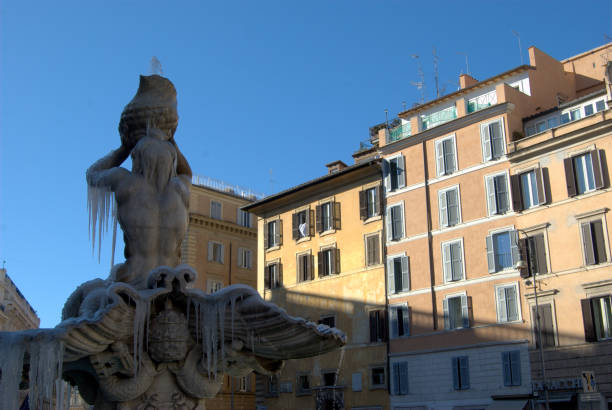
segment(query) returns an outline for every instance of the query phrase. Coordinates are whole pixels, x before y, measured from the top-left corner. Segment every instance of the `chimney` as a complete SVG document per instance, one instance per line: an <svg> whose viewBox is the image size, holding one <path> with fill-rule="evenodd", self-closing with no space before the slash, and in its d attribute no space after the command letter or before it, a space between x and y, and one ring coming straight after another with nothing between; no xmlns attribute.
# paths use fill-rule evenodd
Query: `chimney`
<svg viewBox="0 0 612 410"><path fill-rule="evenodd" d="M464 89L472 86L478 83L478 80L467 74L462 74L459 76L460 88L460 89Z"/></svg>
<svg viewBox="0 0 612 410"><path fill-rule="evenodd" d="M346 168L347 166L343 161L339 160L338 160L325 165L328 169L328 174L330 174L338 172Z"/></svg>

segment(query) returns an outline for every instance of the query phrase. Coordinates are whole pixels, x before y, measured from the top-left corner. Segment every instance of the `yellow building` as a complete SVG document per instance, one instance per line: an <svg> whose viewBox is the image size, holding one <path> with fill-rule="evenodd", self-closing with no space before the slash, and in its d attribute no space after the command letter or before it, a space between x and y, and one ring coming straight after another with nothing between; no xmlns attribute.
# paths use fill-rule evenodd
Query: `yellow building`
<svg viewBox="0 0 612 410"><path fill-rule="evenodd" d="M253 202L259 195L247 189L227 184L221 181L210 178L194 176L190 193L189 220L188 230L182 248L182 262L191 265L198 273L197 287L210 294L224 287L235 284L244 284L257 288L257 231L253 216L239 208ZM255 376L252 374L246 377L240 378L225 376L224 385L217 397L206 401L206 409L211 410L220 409L255 410Z"/></svg>
<svg viewBox="0 0 612 410"><path fill-rule="evenodd" d="M347 344L343 349L312 358L288 361L278 377L264 378L261 388L265 398L261 404L269 409L331 409L358 408L379 409L388 408L384 257L383 251L382 194L380 160L369 159L348 167L340 161L329 164L327 175L255 202L242 208L258 216L258 290L264 298L286 309L289 314L343 330L347 336Z"/></svg>
<svg viewBox="0 0 612 410"><path fill-rule="evenodd" d="M6 269L2 268L0 270L0 331L16 331L39 328L40 320L36 313L6 272Z"/></svg>
<svg viewBox="0 0 612 410"><path fill-rule="evenodd" d="M505 399L506 404L522 408L532 392L530 352L534 350L531 321L532 290L525 287L520 270L524 263L519 244L548 249L549 279L558 292L543 290L549 301L558 299L564 307L559 312L568 312L566 334L582 334L582 314L574 299L590 299L591 312L605 311L611 291L599 282L605 276L609 255L605 204L611 201L597 181L582 194L561 195L566 183L564 164L574 164L574 174L588 168L585 158L594 159L610 143L609 132L596 124L606 123L608 104L602 96L603 82L602 53L609 51L609 45L561 62L533 47L529 48L530 62L480 82L465 74L460 77L461 90L400 113L394 128L378 127L373 139L383 157L386 232L387 296L391 336L389 354L391 408L449 408L458 406L484 408ZM547 202L537 203L534 210L524 211L521 202L521 181L535 185L544 177L553 180ZM601 178L608 178L604 157L600 155ZM576 106L586 118L577 122ZM557 133L572 135L560 141ZM546 123L556 114L558 123ZM536 233L547 233L544 242ZM557 277L561 271L575 274ZM538 200L546 201L543 191ZM571 343L562 337L558 342Z"/></svg>

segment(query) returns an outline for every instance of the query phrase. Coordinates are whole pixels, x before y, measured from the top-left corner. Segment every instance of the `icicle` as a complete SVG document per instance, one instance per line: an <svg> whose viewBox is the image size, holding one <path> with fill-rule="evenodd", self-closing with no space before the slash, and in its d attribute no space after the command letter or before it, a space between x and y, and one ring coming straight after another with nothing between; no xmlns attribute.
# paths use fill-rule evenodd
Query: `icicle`
<svg viewBox="0 0 612 410"><path fill-rule="evenodd" d="M148 327L148 322L150 314L150 305L149 301L137 300L134 315L134 328L133 349L135 372L138 373L140 368L142 353L145 348L144 345L145 337Z"/></svg>
<svg viewBox="0 0 612 410"><path fill-rule="evenodd" d="M111 261L111 270L114 265L115 251L116 246L117 228L117 224L118 220L117 215L117 205L116 200L112 200L112 208L113 230L112 242Z"/></svg>
<svg viewBox="0 0 612 410"><path fill-rule="evenodd" d="M223 303L218 312L219 313L220 331L220 338L221 358L221 362L224 363L225 359L225 352L224 348L225 342L225 314L226 308L225 303Z"/></svg>
<svg viewBox="0 0 612 410"><path fill-rule="evenodd" d="M23 339L7 333L2 335L0 342L0 359L1 363L0 390L0 402L6 409L16 409L20 407L19 398L19 385L21 378L23 367L23 358L25 351L25 345Z"/></svg>
<svg viewBox="0 0 612 410"><path fill-rule="evenodd" d="M114 193L104 187L99 187L88 185L87 198L87 205L89 216L89 234L91 235L92 247L92 253L95 253L96 235L98 239L98 260L100 263L101 247L101 242L104 234L108 229L109 217L113 219L114 230L115 232L117 219L116 204ZM114 251L114 245L115 239L113 239L113 253Z"/></svg>

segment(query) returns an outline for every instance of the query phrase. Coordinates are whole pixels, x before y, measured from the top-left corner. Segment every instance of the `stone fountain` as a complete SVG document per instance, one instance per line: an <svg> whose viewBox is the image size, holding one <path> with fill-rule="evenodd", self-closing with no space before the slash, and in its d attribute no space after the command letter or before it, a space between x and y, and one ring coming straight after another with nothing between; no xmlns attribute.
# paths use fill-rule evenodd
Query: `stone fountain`
<svg viewBox="0 0 612 410"><path fill-rule="evenodd" d="M119 126L121 145L93 164L87 171L90 228L94 242L110 221L118 221L124 233L125 263L114 265L107 279L95 279L82 284L70 296L62 310L62 322L54 328L0 334L0 401L3 410L19 409L19 389L29 389L29 406L33 409L65 406L65 381L78 388L83 398L98 410L159 409L204 410L204 399L214 397L221 388L224 374L241 377L253 371L269 376L280 371L285 360L315 356L343 346L347 337L339 330L287 315L284 310L263 300L255 290L243 285L230 286L210 295L192 287L198 274L192 267L180 264L181 244L187 230L191 168L174 140L178 119L175 88L169 80L158 75L141 76L137 94L123 111ZM129 156L133 159L131 172L120 166Z"/></svg>

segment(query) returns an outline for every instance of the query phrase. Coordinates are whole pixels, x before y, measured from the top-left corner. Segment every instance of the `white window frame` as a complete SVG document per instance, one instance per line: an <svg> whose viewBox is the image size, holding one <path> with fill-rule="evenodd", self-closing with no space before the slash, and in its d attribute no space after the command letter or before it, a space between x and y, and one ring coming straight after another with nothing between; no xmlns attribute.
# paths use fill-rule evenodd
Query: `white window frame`
<svg viewBox="0 0 612 410"><path fill-rule="evenodd" d="M535 167L518 172L519 186L520 193L518 193L521 197L522 209L525 210L537 207L546 202L546 198L539 198L537 176L537 171L538 167ZM522 178L524 174L529 174L533 176L533 178L529 177L527 178L528 182L528 187L530 206L528 207L525 206L525 198L523 190L523 178ZM534 201L533 194L535 189L535 195L538 195L538 200ZM542 183L544 183L544 178L542 172ZM545 192L545 187L542 187L542 191Z"/></svg>
<svg viewBox="0 0 612 410"><path fill-rule="evenodd" d="M244 269L251 269L252 267L252 257L253 253L251 249L245 248L238 248L238 266Z"/></svg>
<svg viewBox="0 0 612 410"><path fill-rule="evenodd" d="M462 223L461 202L460 188L458 184L453 186L447 187L438 191L438 204L439 224L440 228L445 228L450 226L454 226L458 225ZM454 225L449 225L449 221L448 202L446 195L448 191L452 191L457 190L457 221ZM445 198L444 208L442 208L442 196L446 197ZM444 210L446 217L446 222L444 222L442 210Z"/></svg>
<svg viewBox="0 0 612 410"><path fill-rule="evenodd" d="M366 209L366 220L373 218L380 215L380 204L377 200L378 196L378 191L381 187L379 185L367 188L364 189L365 193ZM370 203L372 206L372 215L370 215ZM371 191L373 194L373 198L371 198L370 193Z"/></svg>
<svg viewBox="0 0 612 410"><path fill-rule="evenodd" d="M577 224L579 231L581 247L582 248L583 266L591 266L596 267L608 262L610 262L611 254L609 243L606 214L608 210L606 207L592 212L588 212L580 215L576 215ZM582 224L596 221L601 220L604 242L603 246L606 253L604 261L596 264L588 264L587 257L584 251L585 247L585 241L582 229Z"/></svg>
<svg viewBox="0 0 612 410"><path fill-rule="evenodd" d="M386 238L387 236L387 242L395 241L399 241L405 237L405 222L404 207L404 203L405 202L401 201L387 206L385 213L385 218L387 230ZM397 238L393 239L393 221L391 218L391 213L392 213L391 209L396 207L400 207L401 223L401 235Z"/></svg>
<svg viewBox="0 0 612 410"><path fill-rule="evenodd" d="M463 238L459 238L443 242L441 242L442 262L442 269L444 277L444 283L448 283L460 281L465 280L466 276L465 267L465 258L464 249ZM447 272L447 261L445 249L446 247L456 243L460 244L461 252L461 268L462 266L461 278L452 281L452 272ZM448 261L452 265L452 261ZM450 275L450 280L448 279Z"/></svg>
<svg viewBox="0 0 612 410"><path fill-rule="evenodd" d="M480 134L482 154L483 162L487 162L501 159L505 156L507 152L506 143L506 137L505 124L504 117L499 117L497 118L480 124ZM484 129L489 127L490 125L498 122L500 126L502 143L501 146L502 151L498 157L494 157L493 152L493 145L489 135L489 143L491 155L489 158L486 154L485 141L486 143Z"/></svg>
<svg viewBox="0 0 612 410"><path fill-rule="evenodd" d="M403 338L410 337L411 331L411 310L407 303L402 303L398 304L389 305L389 313L388 317L389 339L398 339ZM399 321L397 318L397 311L402 309L402 323L403 335L399 335ZM394 327L394 317L398 327Z"/></svg>
<svg viewBox="0 0 612 410"><path fill-rule="evenodd" d="M576 195L582 195L597 190L595 180L595 176L593 166L592 151L587 151L572 156L571 160L574 167L574 175L576 186ZM582 171L585 176L585 185L586 189L580 193L579 189L578 178L578 173L576 163L578 158L587 157L587 155L591 163L591 169L590 176L593 181L592 186L591 185L588 177L589 173L586 164L586 160L580 160L581 164Z"/></svg>
<svg viewBox="0 0 612 410"><path fill-rule="evenodd" d="M607 317L608 315L604 308L600 305L602 304L601 300L606 299L610 299L610 303L612 303L612 295L608 294L589 298L589 302L591 305L591 309L595 317L593 319L593 326L596 338L598 342L612 339L612 327L610 327L610 318ZM601 320L601 324L604 328L600 328L596 322L598 316ZM598 307L596 308L600 311L596 314L596 310L594 304L595 299L597 301Z"/></svg>
<svg viewBox="0 0 612 410"><path fill-rule="evenodd" d="M450 175L458 170L457 148L456 141L456 136L454 133L450 135L439 139L435 141L434 146L436 160L436 164L437 176ZM449 140L453 142L453 147L454 169L447 173L445 169L446 167L446 159L444 156L443 143Z"/></svg>
<svg viewBox="0 0 612 410"><path fill-rule="evenodd" d="M211 200L210 205L210 218L218 220L222 220L223 210L222 202L214 200ZM217 218L215 215L215 209L218 209L219 214ZM218 207L215 206L218 205Z"/></svg>
<svg viewBox="0 0 612 410"><path fill-rule="evenodd" d="M387 292L391 295L409 291L410 289L410 263L409 258L404 251L403 253L400 253L392 255L388 255L386 260L387 274ZM402 283L402 290L397 290L396 288L394 264L394 260L398 258L402 258L402 265L404 260L407 268L406 276L402 270L402 282L405 276L407 277L407 284ZM392 282L390 276L394 277ZM393 282L393 288L390 287Z"/></svg>
<svg viewBox="0 0 612 410"><path fill-rule="evenodd" d="M383 254L381 244L382 246L381 236L380 232L375 232L368 234L364 234L364 267L370 267L377 266L382 263ZM372 237L378 237L378 263L369 263L368 256L369 252L368 239Z"/></svg>
<svg viewBox="0 0 612 410"><path fill-rule="evenodd" d="M209 240L208 243L208 256L207 260L210 262L214 262L222 264L224 263L224 244L218 241L213 241ZM215 258L214 255L214 250L216 244L220 247L219 258Z"/></svg>
<svg viewBox="0 0 612 410"><path fill-rule="evenodd" d="M275 243L271 243L270 238L271 238L275 239L277 235L275 234L277 230L280 230L280 218L270 220L266 221L267 227L267 231L266 229L268 236L267 241L268 241L267 245L267 249L275 248L276 247L280 246L280 232L279 235L279 243L273 242ZM274 225L274 233L270 234L270 227Z"/></svg>
<svg viewBox="0 0 612 410"><path fill-rule="evenodd" d="M510 187L510 179L509 174L507 170L503 171L492 174L484 175L485 192L485 196L487 205L487 215L489 216L505 214L509 213L513 211L512 193ZM498 197L498 193L495 187L494 182L495 178L502 175L505 176L508 208L504 213L500 213L497 208ZM490 189L492 187L495 198L495 206L493 207L490 200Z"/></svg>
<svg viewBox="0 0 612 410"><path fill-rule="evenodd" d="M522 321L521 297L520 292L520 287L517 281L516 282L508 283L499 284L495 286L495 301L496 311L497 323L518 323ZM506 312L506 317L504 320L504 315L500 312L499 307L499 298L498 289L505 289L508 288L514 288L515 290L517 310L517 320L509 320ZM507 312L508 306L507 302L504 298L504 305Z"/></svg>
<svg viewBox="0 0 612 410"><path fill-rule="evenodd" d="M503 268L499 270L489 271L489 274L491 274L516 270L516 264L520 258L520 251L518 242L519 238L518 232L513 225L506 227L502 227L492 230L488 231L487 237L491 236L491 245L493 249L493 258L497 254L495 250L495 244L493 240L493 236L497 234L508 233L510 236L510 254L512 259L512 263L510 267ZM515 261L515 255L513 254L512 235L516 235L517 245L517 252L519 253ZM512 233L514 230L515 234Z"/></svg>
<svg viewBox="0 0 612 410"><path fill-rule="evenodd" d="M452 330L470 328L469 317L469 303L467 293L466 291L461 292L445 295L443 301L444 325L444 329L450 331ZM461 313L462 321L461 326L454 327L450 328L450 306L448 300L453 298L457 298L457 297L461 298ZM465 324L466 320L468 322L468 326L466 328ZM447 314L448 316L448 324L447 321Z"/></svg>
<svg viewBox="0 0 612 410"><path fill-rule="evenodd" d="M282 286L280 271L281 268L280 259L276 259L272 261L268 261L265 267L264 275L269 275L269 266L276 266L275 273L274 277L270 276L270 286L269 288L265 288L265 277L264 278L264 287L266 290L271 290Z"/></svg>
<svg viewBox="0 0 612 410"><path fill-rule="evenodd" d="M385 189L386 192L393 192L401 189L406 186L405 157L400 153L399 154L383 159L383 174ZM391 175L391 161L397 161L398 163L396 169L402 170L394 176ZM392 189L392 181L393 176L397 178L397 187Z"/></svg>

